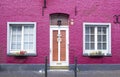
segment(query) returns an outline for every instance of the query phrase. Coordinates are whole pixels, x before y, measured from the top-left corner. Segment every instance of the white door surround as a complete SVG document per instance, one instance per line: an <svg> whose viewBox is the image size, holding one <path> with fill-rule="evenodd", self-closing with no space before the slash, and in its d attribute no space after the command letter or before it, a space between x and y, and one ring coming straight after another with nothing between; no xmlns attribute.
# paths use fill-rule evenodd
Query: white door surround
<svg viewBox="0 0 120 77"><path fill-rule="evenodd" d="M52 26L51 24L50 29L50 66L69 66L69 27L65 25L66 26L61 25L63 26Z"/></svg>

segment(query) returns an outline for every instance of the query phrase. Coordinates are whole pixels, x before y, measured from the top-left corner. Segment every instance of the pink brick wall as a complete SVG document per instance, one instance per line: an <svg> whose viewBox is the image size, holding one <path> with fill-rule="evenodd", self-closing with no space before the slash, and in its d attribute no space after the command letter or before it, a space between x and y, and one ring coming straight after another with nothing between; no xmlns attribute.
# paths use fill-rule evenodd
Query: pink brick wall
<svg viewBox="0 0 120 77"><path fill-rule="evenodd" d="M69 38L70 42L69 51L70 64L72 64L74 59L74 55L78 57L78 63L83 64L93 64L98 63L100 64L105 63L103 64L110 63L108 64L120 63L120 55L119 57L120 51L120 35L119 37L120 29L120 25L118 24L114 24L113 21L113 16L117 14L117 15L120 14L120 7L119 9L120 1L118 0L47 0L47 8L44 9L44 16L42 16L42 12L43 0L0 0L0 45L0 63L44 63L44 60L45 56L49 55L49 27L50 29L49 24L50 20L49 19L49 15L53 13L66 13L70 15L70 19L74 19L74 25L69 27L69 32L70 36ZM10 57L6 55L7 49L7 22L33 22L37 22L37 53L38 53L36 57L26 57L22 59L19 57ZM97 58L83 57L82 53L83 51L83 22L96 22L103 23L101 22L110 23L112 24L111 34L112 33L112 57L105 57ZM75 6L77 10L76 13L76 17L75 14Z"/></svg>

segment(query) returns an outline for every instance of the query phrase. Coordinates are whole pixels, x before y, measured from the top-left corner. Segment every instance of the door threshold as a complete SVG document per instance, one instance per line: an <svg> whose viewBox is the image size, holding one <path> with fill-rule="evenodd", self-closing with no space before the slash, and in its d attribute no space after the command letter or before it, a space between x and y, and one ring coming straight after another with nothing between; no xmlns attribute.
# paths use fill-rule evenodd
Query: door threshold
<svg viewBox="0 0 120 77"><path fill-rule="evenodd" d="M69 66L50 66L50 70L54 70L52 71L56 70L60 71L65 70L69 70Z"/></svg>
<svg viewBox="0 0 120 77"><path fill-rule="evenodd" d="M48 71L52 71L55 72L53 71L58 72L68 72L70 70L68 69L51 69Z"/></svg>

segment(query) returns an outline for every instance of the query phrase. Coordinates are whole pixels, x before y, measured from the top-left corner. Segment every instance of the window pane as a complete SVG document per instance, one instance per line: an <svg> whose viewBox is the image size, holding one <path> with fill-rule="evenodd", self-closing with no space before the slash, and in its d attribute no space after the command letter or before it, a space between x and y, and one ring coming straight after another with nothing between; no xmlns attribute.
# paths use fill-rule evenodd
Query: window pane
<svg viewBox="0 0 120 77"><path fill-rule="evenodd" d="M28 42L29 40L29 35L28 34L24 34L24 42Z"/></svg>
<svg viewBox="0 0 120 77"><path fill-rule="evenodd" d="M21 49L21 43L19 43L21 42L17 43L17 49Z"/></svg>
<svg viewBox="0 0 120 77"><path fill-rule="evenodd" d="M22 30L22 26L18 26L17 29L17 34L21 34Z"/></svg>
<svg viewBox="0 0 120 77"><path fill-rule="evenodd" d="M91 35L91 42L94 42L95 41L94 36L95 35Z"/></svg>
<svg viewBox="0 0 120 77"><path fill-rule="evenodd" d="M88 34L89 34L89 27L85 27L85 33Z"/></svg>
<svg viewBox="0 0 120 77"><path fill-rule="evenodd" d="M24 26L24 34L29 34L29 30L28 26Z"/></svg>
<svg viewBox="0 0 120 77"><path fill-rule="evenodd" d="M24 36L24 43L25 41L24 45L25 47L23 48L30 50L28 49L33 49L33 43L34 37L33 39L34 34L33 36L34 30L34 25L28 25L30 24L24 26L24 33L25 31Z"/></svg>
<svg viewBox="0 0 120 77"><path fill-rule="evenodd" d="M91 34L94 34L94 27L90 27Z"/></svg>
<svg viewBox="0 0 120 77"><path fill-rule="evenodd" d="M89 42L89 35L86 35L85 40L87 42Z"/></svg>
<svg viewBox="0 0 120 77"><path fill-rule="evenodd" d="M99 43L100 41L101 43L101 35L98 35L98 39L97 37Z"/></svg>
<svg viewBox="0 0 120 77"><path fill-rule="evenodd" d="M89 43L86 43L85 45L85 49L89 49Z"/></svg>
<svg viewBox="0 0 120 77"><path fill-rule="evenodd" d="M15 42L12 42L11 49L17 49L17 46Z"/></svg>
<svg viewBox="0 0 120 77"><path fill-rule="evenodd" d="M98 27L98 34L101 34L101 27Z"/></svg>
<svg viewBox="0 0 120 77"><path fill-rule="evenodd" d="M91 43L91 49L95 49L94 44L95 43Z"/></svg>
<svg viewBox="0 0 120 77"><path fill-rule="evenodd" d="M15 41L17 41L16 36L17 35L12 35L12 42Z"/></svg>
<svg viewBox="0 0 120 77"><path fill-rule="evenodd" d="M103 27L103 34L106 34L106 27Z"/></svg>
<svg viewBox="0 0 120 77"><path fill-rule="evenodd" d="M12 35L16 35L16 27L12 27Z"/></svg>
<svg viewBox="0 0 120 77"><path fill-rule="evenodd" d="M34 30L34 26L29 26L29 34L33 34Z"/></svg>
<svg viewBox="0 0 120 77"><path fill-rule="evenodd" d="M29 49L33 49L33 43L31 41L29 44Z"/></svg>
<svg viewBox="0 0 120 77"><path fill-rule="evenodd" d="M21 39L21 35L17 35L17 41L19 41L20 43Z"/></svg>
<svg viewBox="0 0 120 77"><path fill-rule="evenodd" d="M12 27L11 25L12 32L11 36L12 34L11 39L11 43L12 41L11 45L11 49L21 49L21 38L22 26L18 25L13 25Z"/></svg>
<svg viewBox="0 0 120 77"><path fill-rule="evenodd" d="M98 49L101 49L101 43L98 43Z"/></svg>
<svg viewBox="0 0 120 77"><path fill-rule="evenodd" d="M33 42L33 35L31 35L33 34L29 35L29 41L32 42Z"/></svg>
<svg viewBox="0 0 120 77"><path fill-rule="evenodd" d="M106 42L106 35L103 35L103 42Z"/></svg>
<svg viewBox="0 0 120 77"><path fill-rule="evenodd" d="M103 49L106 49L106 43L103 43Z"/></svg>
<svg viewBox="0 0 120 77"><path fill-rule="evenodd" d="M28 42L24 42L24 49L29 49L29 43Z"/></svg>

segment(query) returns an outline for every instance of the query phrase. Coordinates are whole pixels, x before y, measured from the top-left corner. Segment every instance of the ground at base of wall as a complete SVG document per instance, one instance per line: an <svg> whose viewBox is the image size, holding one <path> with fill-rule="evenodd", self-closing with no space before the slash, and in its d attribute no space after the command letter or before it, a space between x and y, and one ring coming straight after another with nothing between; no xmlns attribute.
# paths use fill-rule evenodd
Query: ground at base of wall
<svg viewBox="0 0 120 77"><path fill-rule="evenodd" d="M0 64L0 71L34 71L45 70L45 65L43 64ZM101 70L99 71L103 70L107 70L105 71L110 70L120 70L120 64L78 64L77 67L77 71L98 71ZM70 64L69 67L68 71L69 70L74 70L74 64ZM50 66L48 65L47 69L48 67L48 70L50 70Z"/></svg>
<svg viewBox="0 0 120 77"><path fill-rule="evenodd" d="M1 72L0 73L0 77L45 77L45 73L44 72L34 71L3 71ZM83 71L77 72L77 76L80 77L89 77L87 76L92 77L119 77L120 75L120 70L115 70L113 71ZM47 77L75 77L74 72L75 71L48 71Z"/></svg>

